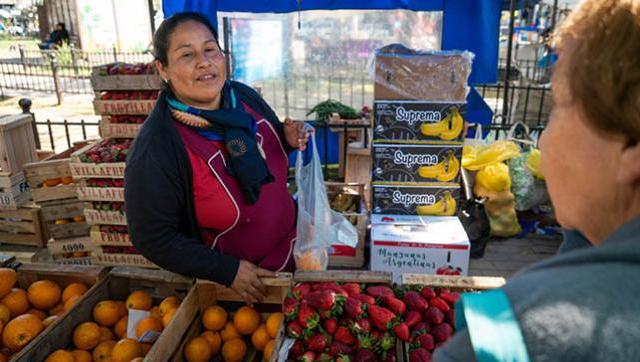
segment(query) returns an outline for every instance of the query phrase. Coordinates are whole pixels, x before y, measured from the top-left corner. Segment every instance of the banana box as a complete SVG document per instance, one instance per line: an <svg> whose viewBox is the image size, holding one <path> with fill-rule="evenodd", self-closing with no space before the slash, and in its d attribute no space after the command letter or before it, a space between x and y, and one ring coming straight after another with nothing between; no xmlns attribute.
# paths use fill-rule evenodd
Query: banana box
<svg viewBox="0 0 640 362"><path fill-rule="evenodd" d="M404 183L382 182L372 182L373 196L373 214L382 214L416 215L427 216L453 216L457 214L458 204L461 192L460 185L448 183Z"/></svg>
<svg viewBox="0 0 640 362"><path fill-rule="evenodd" d="M372 215L371 222L371 270L391 272L395 282L399 283L402 273L408 273L454 275L467 275L468 271L470 246L469 239L458 217L427 217L403 215Z"/></svg>
<svg viewBox="0 0 640 362"><path fill-rule="evenodd" d="M402 182L443 182L460 183L460 168L462 153L462 145L401 144L395 143L374 143L373 152L373 181Z"/></svg>
<svg viewBox="0 0 640 362"><path fill-rule="evenodd" d="M437 102L415 101L382 101L376 100L374 104L374 121L373 136L374 140L411 141L429 141L435 143L463 142L464 118L466 111L466 102Z"/></svg>

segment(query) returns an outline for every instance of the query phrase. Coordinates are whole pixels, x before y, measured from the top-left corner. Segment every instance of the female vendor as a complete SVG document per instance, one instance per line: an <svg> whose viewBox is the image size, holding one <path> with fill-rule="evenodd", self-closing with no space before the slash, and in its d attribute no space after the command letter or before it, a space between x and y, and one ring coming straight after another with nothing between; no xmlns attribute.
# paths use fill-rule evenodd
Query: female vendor
<svg viewBox="0 0 640 362"><path fill-rule="evenodd" d="M286 120L284 125L260 96L248 86L226 79L225 57L218 43L217 33L205 17L196 13L179 13L165 20L154 35L153 48L157 68L166 86L136 139L128 156L125 177L125 195L129 233L135 247L148 259L162 268L188 276L214 281L231 287L248 302L257 302L263 298L265 289L259 278L272 275L279 271L292 271L294 267L292 252L296 236L296 206L287 189L288 152L296 148L304 150L308 137L303 131L303 123ZM268 57L268 44L264 54Z"/></svg>

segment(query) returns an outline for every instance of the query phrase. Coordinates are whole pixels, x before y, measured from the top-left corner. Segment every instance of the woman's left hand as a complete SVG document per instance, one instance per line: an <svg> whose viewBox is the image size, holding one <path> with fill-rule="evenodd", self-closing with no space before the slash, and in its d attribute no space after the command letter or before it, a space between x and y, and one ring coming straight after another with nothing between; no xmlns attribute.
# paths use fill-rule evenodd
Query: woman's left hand
<svg viewBox="0 0 640 362"><path fill-rule="evenodd" d="M301 151L305 150L307 146L309 136L309 132L304 131L304 121L296 121L286 118L284 122L284 133L287 143L290 147L295 148Z"/></svg>

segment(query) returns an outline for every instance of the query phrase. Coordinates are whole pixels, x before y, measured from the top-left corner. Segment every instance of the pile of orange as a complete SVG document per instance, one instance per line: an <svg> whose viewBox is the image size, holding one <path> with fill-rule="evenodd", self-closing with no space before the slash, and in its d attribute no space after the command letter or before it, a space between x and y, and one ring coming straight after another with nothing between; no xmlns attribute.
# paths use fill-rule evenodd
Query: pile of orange
<svg viewBox="0 0 640 362"><path fill-rule="evenodd" d="M47 280L41 280L33 283L26 289L16 288L17 274L12 268L0 268L0 329L1 339L0 362L7 361L12 354L21 350L61 315L72 307L83 294L88 290L87 286L81 283L73 283L63 289L53 281Z"/></svg>
<svg viewBox="0 0 640 362"><path fill-rule="evenodd" d="M84 322L77 326L73 333L73 350L58 350L48 356L45 362L77 361L110 362L124 362L141 361L151 348L153 344L139 343L138 339L150 331L162 332L165 327L170 323L180 304L180 300L174 296L166 298L157 306L153 306L153 297L146 291L139 290L131 293L125 301L105 300L96 303L93 308L93 321ZM127 338L128 316L128 309L144 310L150 312L149 316L138 323L135 329L136 339Z"/></svg>
<svg viewBox="0 0 640 362"><path fill-rule="evenodd" d="M203 311L201 321L205 331L199 336L188 342L184 350L184 357L189 362L205 362L220 353L223 361L234 362L242 361L247 353L247 343L244 338L250 341L254 348L263 353L263 361L269 361L275 345L275 338L283 319L283 313L272 313L263 322L259 313L251 307L243 306L233 313L233 317L229 318L227 312L221 306L213 305Z"/></svg>

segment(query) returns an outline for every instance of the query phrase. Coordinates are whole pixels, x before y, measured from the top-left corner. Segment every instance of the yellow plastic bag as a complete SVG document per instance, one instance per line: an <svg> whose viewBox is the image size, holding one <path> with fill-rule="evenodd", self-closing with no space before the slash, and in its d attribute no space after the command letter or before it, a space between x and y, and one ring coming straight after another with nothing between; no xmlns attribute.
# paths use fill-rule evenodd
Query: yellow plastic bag
<svg viewBox="0 0 640 362"><path fill-rule="evenodd" d="M520 155L520 149L514 142L502 140L498 140L488 146L479 148L480 147L468 146L463 148L463 153L462 166L466 169L473 171L477 171L490 164L504 161Z"/></svg>
<svg viewBox="0 0 640 362"><path fill-rule="evenodd" d="M493 163L486 166L479 171L476 176L474 188L474 192L477 194L477 190L481 188L490 191L497 192L510 191L511 187L511 179L509 173L509 169L507 165L501 162Z"/></svg>
<svg viewBox="0 0 640 362"><path fill-rule="evenodd" d="M540 168L541 154L540 150L536 148L532 148L529 153L527 157L526 164L536 178L544 180L544 176L542 173Z"/></svg>

